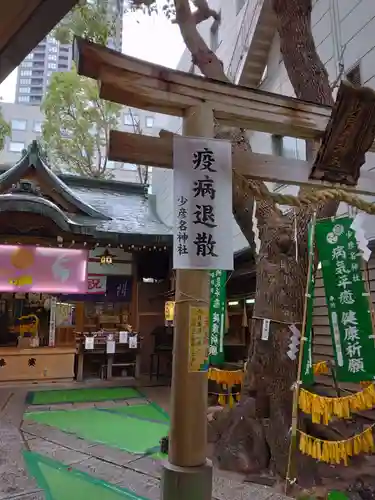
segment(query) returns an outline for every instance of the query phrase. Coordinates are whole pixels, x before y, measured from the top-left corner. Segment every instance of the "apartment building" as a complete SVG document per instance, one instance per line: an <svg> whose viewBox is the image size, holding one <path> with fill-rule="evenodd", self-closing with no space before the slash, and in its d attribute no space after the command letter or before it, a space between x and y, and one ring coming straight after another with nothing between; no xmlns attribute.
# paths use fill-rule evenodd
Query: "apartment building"
<svg viewBox="0 0 375 500"><path fill-rule="evenodd" d="M269 0L238 0L231 2L224 0L210 0L210 7L222 12L220 25L208 19L198 27L204 39L217 54L223 62L226 73L234 83L281 94L293 96L294 92L287 75L280 50L280 43L276 28L275 20ZM312 30L318 52L327 69L331 83L341 76L355 82L375 88L375 2L371 0L313 0L312 19ZM281 155L286 157L304 159L307 153L304 140L287 137L272 136L268 134L255 132L249 134L252 147L255 152ZM154 169L152 189L157 198L158 213L167 224L173 225L172 172L166 170ZM234 250L242 249L247 243L235 221L233 221ZM177 68L187 72L198 72L192 64L190 54L186 50ZM367 237L375 238L375 226L374 217L369 216L366 221ZM180 120L171 118L166 127L173 131L181 130ZM364 169L370 170L375 168L375 156L369 152ZM296 187L273 184L271 188L295 193ZM347 210L347 206L341 206L340 211Z"/></svg>
<svg viewBox="0 0 375 500"><path fill-rule="evenodd" d="M61 44L50 35L48 35L31 51L19 67L17 76L16 93L15 102L29 105L40 106L49 84L50 79L52 74L57 71L61 72L70 70L72 66L72 44ZM113 36L109 39L108 44L111 48L121 51L122 47L122 23L124 4L124 0L108 0L108 17L110 21L114 23L114 29Z"/></svg>

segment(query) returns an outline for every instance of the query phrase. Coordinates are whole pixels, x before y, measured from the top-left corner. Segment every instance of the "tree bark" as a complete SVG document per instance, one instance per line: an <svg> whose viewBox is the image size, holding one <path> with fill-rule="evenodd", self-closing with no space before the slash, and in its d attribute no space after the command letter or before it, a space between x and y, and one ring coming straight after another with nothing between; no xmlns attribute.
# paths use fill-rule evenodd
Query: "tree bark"
<svg viewBox="0 0 375 500"><path fill-rule="evenodd" d="M274 203L265 200L257 205L257 216L260 230L261 248L256 260L257 285L254 312L255 323L252 333L246 377L241 401L237 408L229 413L226 431L221 434L215 446L216 457L219 463L230 469L240 469L248 473L271 467L275 473L285 477L289 442L289 430L291 425L292 395L291 387L296 379L296 362L289 359L287 353L291 335L289 325L294 324L301 328L307 267L307 226L315 209L319 216L330 216L336 213L337 203L299 209L283 215ZM298 98L319 103L332 105L333 101L327 73L317 53L311 30L311 0L273 0L272 5L277 17L283 59L290 80ZM192 54L193 63L197 65L205 76L221 80L226 80L221 63L207 46L197 31L187 0L175 0L177 22L185 42ZM234 175L233 180L233 214L249 244L253 241L251 216L253 200L245 182ZM216 138L230 137L235 146L249 148L244 131L238 130L229 131L217 126ZM268 341L261 340L261 331L264 317L272 321ZM298 231L298 241L294 242L294 229L296 223ZM296 263L296 244L299 257Z"/></svg>

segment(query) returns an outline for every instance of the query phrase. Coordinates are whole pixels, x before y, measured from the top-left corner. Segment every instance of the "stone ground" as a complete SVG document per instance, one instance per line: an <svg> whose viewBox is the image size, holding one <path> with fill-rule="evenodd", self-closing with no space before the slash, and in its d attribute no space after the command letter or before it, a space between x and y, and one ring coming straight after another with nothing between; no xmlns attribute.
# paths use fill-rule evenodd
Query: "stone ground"
<svg viewBox="0 0 375 500"><path fill-rule="evenodd" d="M42 410L41 406L26 408L25 399L28 390L36 390L36 387L19 386L15 388L0 388L0 500L45 500L45 495L37 486L33 478L29 477L22 459L22 450L26 449L49 457L113 484L129 489L150 500L160 500L160 485L161 463L148 457L139 457L99 444L81 439L48 426L23 420L24 411ZM244 483L241 477L214 470L213 500L243 500L247 499L258 500L283 500L283 496L274 492L270 487ZM147 398L168 411L169 390L164 387L141 388ZM43 410L96 407L108 407L112 405L139 404L146 400L137 400L67 405L44 406Z"/></svg>

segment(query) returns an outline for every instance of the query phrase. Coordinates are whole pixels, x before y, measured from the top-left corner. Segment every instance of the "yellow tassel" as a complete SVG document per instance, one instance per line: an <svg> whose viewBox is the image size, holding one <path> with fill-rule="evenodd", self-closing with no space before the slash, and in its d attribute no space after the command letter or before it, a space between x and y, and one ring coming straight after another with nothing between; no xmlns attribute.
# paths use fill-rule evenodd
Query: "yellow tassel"
<svg viewBox="0 0 375 500"><path fill-rule="evenodd" d="M226 396L224 394L220 394L218 398L218 402L219 406L225 406L226 404Z"/></svg>
<svg viewBox="0 0 375 500"><path fill-rule="evenodd" d="M361 433L346 440L336 441L324 441L299 431L300 436L299 447L301 453L306 454L317 460L331 464L340 464L342 461L345 466L347 466L349 462L349 457L363 453L375 453L375 447L373 435L375 424L373 424Z"/></svg>
<svg viewBox="0 0 375 500"><path fill-rule="evenodd" d="M229 395L229 407L232 408L234 406L235 402L233 397L231 393Z"/></svg>
<svg viewBox="0 0 375 500"><path fill-rule="evenodd" d="M351 413L361 411L372 409L375 405L375 390L374 383L366 387L361 391L355 394L349 396L338 398L331 398L317 395L311 393L305 389L301 389L299 395L299 407L304 413L311 414L313 423L321 423L328 425L329 421L334 417L343 418L350 418Z"/></svg>

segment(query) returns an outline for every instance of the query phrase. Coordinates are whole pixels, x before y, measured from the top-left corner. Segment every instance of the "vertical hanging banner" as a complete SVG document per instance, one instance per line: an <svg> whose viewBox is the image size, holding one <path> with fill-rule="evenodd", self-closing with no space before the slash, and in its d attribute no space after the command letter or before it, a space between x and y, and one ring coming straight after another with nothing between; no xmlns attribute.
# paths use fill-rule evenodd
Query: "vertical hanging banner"
<svg viewBox="0 0 375 500"><path fill-rule="evenodd" d="M369 307L369 299L365 286L361 269L361 253L358 248L355 233L351 228L354 219L347 217L325 220L316 223L316 244L322 266L323 279L329 314L331 332L335 355L335 363L338 381L357 382L375 379L375 346L372 329L371 314Z"/></svg>
<svg viewBox="0 0 375 500"><path fill-rule="evenodd" d="M200 307L190 306L189 311L189 361L188 372L201 372L208 371L209 363L208 345L209 329L209 311L208 307Z"/></svg>
<svg viewBox="0 0 375 500"><path fill-rule="evenodd" d="M221 365L224 361L224 346L225 320L226 298L226 271L210 271L210 306L209 329L209 361L211 365Z"/></svg>
<svg viewBox="0 0 375 500"><path fill-rule="evenodd" d="M174 237L174 250L173 265L175 269L233 270L232 205L232 160L231 145L229 141L201 138L174 136L173 149L174 183L174 208L175 214Z"/></svg>
<svg viewBox="0 0 375 500"><path fill-rule="evenodd" d="M308 271L308 281L309 285L307 289L307 297L304 299L307 300L307 311L303 347L302 359L301 378L302 384L306 386L312 385L314 383L313 362L312 357L313 335L312 323L313 319L314 294L315 288L315 277L314 275L313 260ZM309 227L308 242L308 252L314 252L314 240L315 224L311 223Z"/></svg>

